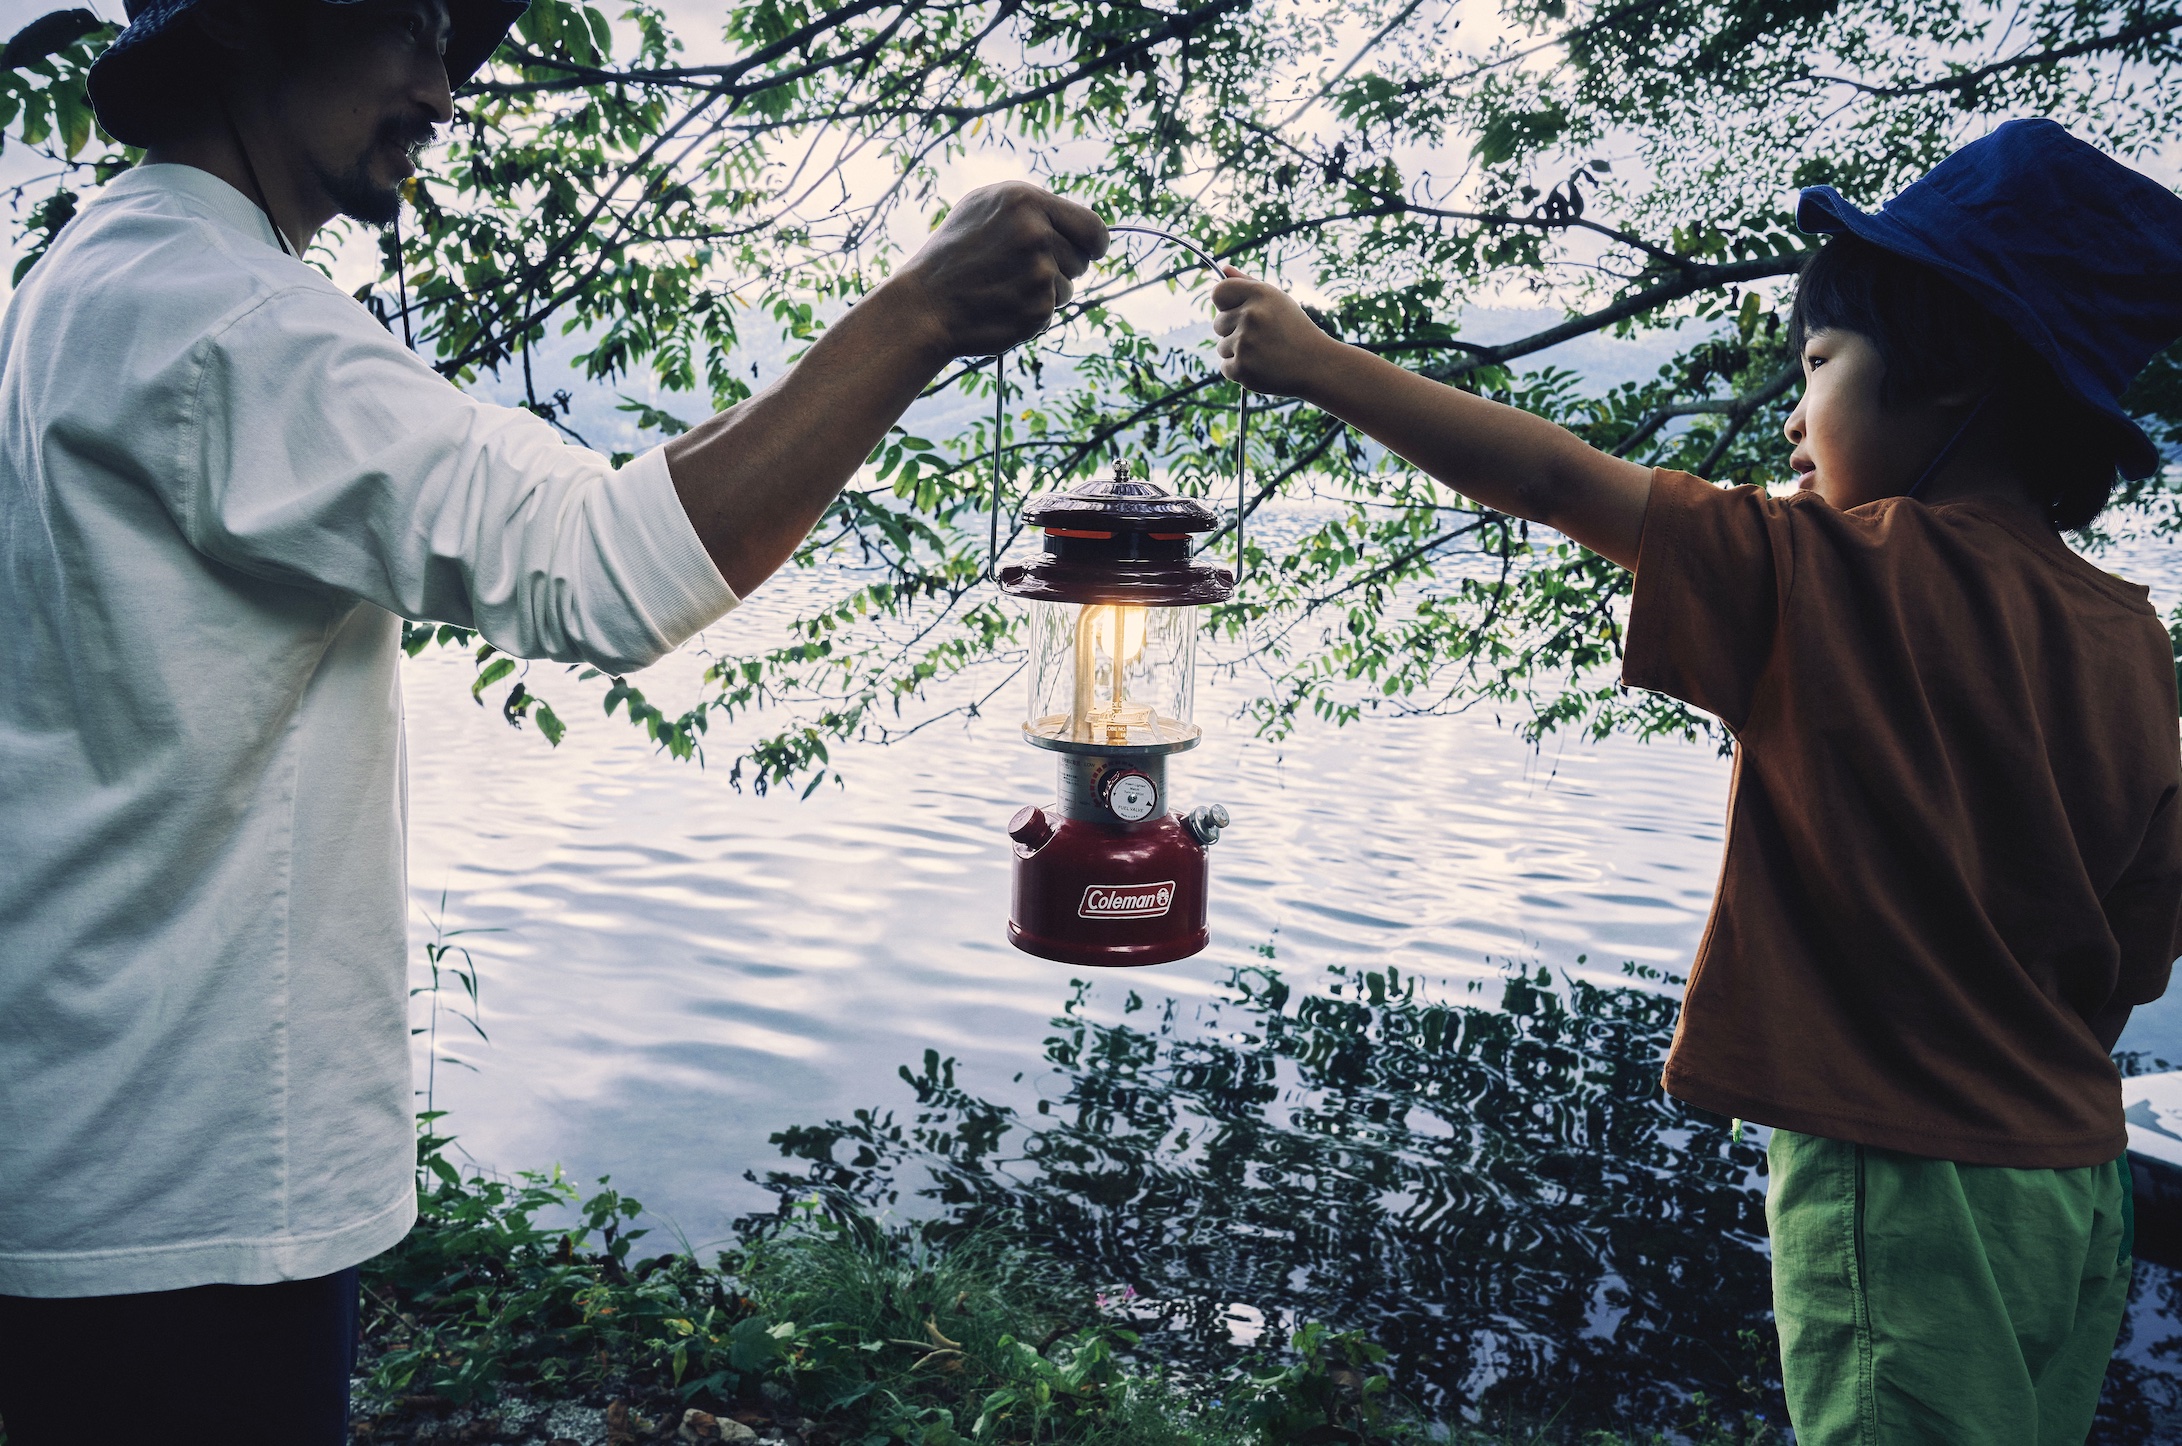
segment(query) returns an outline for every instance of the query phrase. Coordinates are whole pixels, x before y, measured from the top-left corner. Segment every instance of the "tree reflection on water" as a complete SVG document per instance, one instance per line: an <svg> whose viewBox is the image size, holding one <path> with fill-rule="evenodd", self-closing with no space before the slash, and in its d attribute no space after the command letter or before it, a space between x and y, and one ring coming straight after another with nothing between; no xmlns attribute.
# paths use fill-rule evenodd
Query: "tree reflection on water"
<svg viewBox="0 0 2182 1446"><path fill-rule="evenodd" d="M1094 1020L1080 982L1045 1046L1052 1073L1031 1113L977 1097L935 1052L903 1075L917 1096L912 1122L879 1111L774 1137L805 1169L768 1178L782 1192L821 1192L871 1209L896 1204L903 1189L938 1205L944 1222L1017 1224L1100 1280L1129 1291L1168 1328L1151 1337L1173 1359L1206 1366L1227 1360L1259 1320L1271 1341L1307 1318L1365 1330L1395 1353L1410 1394L1581 1422L1686 1413L1688 1393L1778 1416L1756 1147L1731 1141L1729 1123L1668 1101L1656 1082L1677 1006L1663 994L1511 974L1497 1008L1433 1003L1395 972L1341 972L1321 989L1299 994L1270 969L1238 970L1225 996L1189 1013L1130 994L1118 1023Z"/></svg>
<svg viewBox="0 0 2182 1446"><path fill-rule="evenodd" d="M1497 1005L1435 1002L1395 971L1339 971L1306 993L1263 968L1236 971L1223 997L1189 1008L1128 993L1117 1020L1098 1020L1083 981L1053 1023L1031 1110L979 1098L936 1051L900 1073L916 1096L908 1122L882 1109L772 1137L796 1166L763 1177L785 1199L813 1196L868 1210L910 1205L935 1233L990 1224L1028 1232L1152 1326L1145 1343L1179 1365L1207 1370L1229 1362L1261 1329L1269 1346L1306 1319L1364 1331L1393 1352L1402 1390L1426 1404L1582 1427L1758 1416L1783 1421L1764 1243L1762 1151L1724 1120L1667 1099L1657 1081L1678 1008L1670 995L1521 971L1505 978ZM2109 1427L2147 1423L2143 1386L2166 1383L2140 1364L2110 1382ZM2154 1271L2161 1306L2172 1280Z"/></svg>

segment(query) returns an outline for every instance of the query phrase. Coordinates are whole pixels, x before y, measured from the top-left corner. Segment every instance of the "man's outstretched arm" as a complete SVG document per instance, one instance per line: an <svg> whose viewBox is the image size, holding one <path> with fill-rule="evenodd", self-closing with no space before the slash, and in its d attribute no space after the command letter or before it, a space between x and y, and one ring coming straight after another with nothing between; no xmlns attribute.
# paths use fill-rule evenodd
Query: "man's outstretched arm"
<svg viewBox="0 0 2182 1446"><path fill-rule="evenodd" d="M954 358L997 353L1038 333L1072 292L1072 281L1108 248L1105 227L1090 210L1024 183L1007 183L971 192L903 269L852 307L772 386L667 444L666 459L678 496L723 579L738 596L746 596L789 558L856 470L925 386Z"/></svg>
<svg viewBox="0 0 2182 1446"><path fill-rule="evenodd" d="M1225 375L1261 392L1298 397L1356 427L1451 488L1489 507L1554 528L1624 567L1635 569L1651 482L1650 469L1599 452L1564 429L1533 414L1483 399L1413 373L1325 334L1283 291L1232 270L1212 293L1218 312L1214 325Z"/></svg>

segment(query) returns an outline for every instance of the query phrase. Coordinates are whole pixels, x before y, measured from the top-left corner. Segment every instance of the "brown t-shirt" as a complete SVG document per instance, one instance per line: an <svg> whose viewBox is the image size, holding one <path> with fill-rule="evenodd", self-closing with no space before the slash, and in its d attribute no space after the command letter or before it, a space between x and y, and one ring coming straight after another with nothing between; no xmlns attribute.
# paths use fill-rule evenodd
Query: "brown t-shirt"
<svg viewBox="0 0 2182 1446"><path fill-rule="evenodd" d="M1783 499L1661 470L1653 477L1626 645L1624 683L1678 697L1721 718L1737 739L1725 864L1663 1081L1671 1094L1705 1109L1833 1138L1965 1163L2069 1168L2109 1161L2126 1148L2118 1075L2091 1022L2160 996L2182 943L2182 748L2171 643L2142 589L2099 571L2048 530L2026 527L1973 500L1932 506L1896 498L1841 512L1811 493Z"/></svg>

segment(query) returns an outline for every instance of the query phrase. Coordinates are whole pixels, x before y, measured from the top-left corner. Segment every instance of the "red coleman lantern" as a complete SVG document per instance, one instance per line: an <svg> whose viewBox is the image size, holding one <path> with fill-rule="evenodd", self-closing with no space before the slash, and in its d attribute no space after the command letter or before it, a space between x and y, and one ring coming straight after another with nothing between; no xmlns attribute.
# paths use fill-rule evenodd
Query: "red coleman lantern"
<svg viewBox="0 0 2182 1446"><path fill-rule="evenodd" d="M1151 965L1192 956L1207 945L1207 850L1230 820L1218 804L1179 813L1170 808L1167 758L1196 747L1202 734L1192 718L1198 607L1233 595L1233 573L1192 559L1190 538L1219 526L1211 507L1131 476L1122 462L1111 480L1094 480L1030 504L1023 520L1044 532L1043 555L999 570L1000 587L1030 607L1030 699L1022 730L1027 743L1058 754L1058 801L1019 809L1008 826L1015 850L1009 940L1026 952L1067 963L1100 966Z"/></svg>

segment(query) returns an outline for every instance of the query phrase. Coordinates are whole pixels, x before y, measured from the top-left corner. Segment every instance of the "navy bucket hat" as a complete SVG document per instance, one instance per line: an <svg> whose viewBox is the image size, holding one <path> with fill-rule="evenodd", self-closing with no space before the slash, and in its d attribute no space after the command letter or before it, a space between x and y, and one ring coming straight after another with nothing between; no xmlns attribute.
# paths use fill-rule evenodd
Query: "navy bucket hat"
<svg viewBox="0 0 2182 1446"><path fill-rule="evenodd" d="M188 89L197 59L192 53L186 16L201 0L124 0L129 24L93 64L87 81L90 98L101 127L123 143L146 147L158 138L158 117L171 111ZM528 0L446 0L451 30L444 58L450 87L460 87L480 69L528 6ZM287 0L292 4L351 5L359 0Z"/></svg>
<svg viewBox="0 0 2182 1446"><path fill-rule="evenodd" d="M2118 469L2131 480L2150 476L2161 463L2157 447L2120 405L2119 396L2150 358L2182 335L2182 197L2078 139L2049 119L2011 121L1957 151L1875 213L1864 213L1827 186L1806 187L1800 195L1796 224L1807 233L1846 233L1949 276L2045 359L2068 390L2112 424Z"/></svg>

